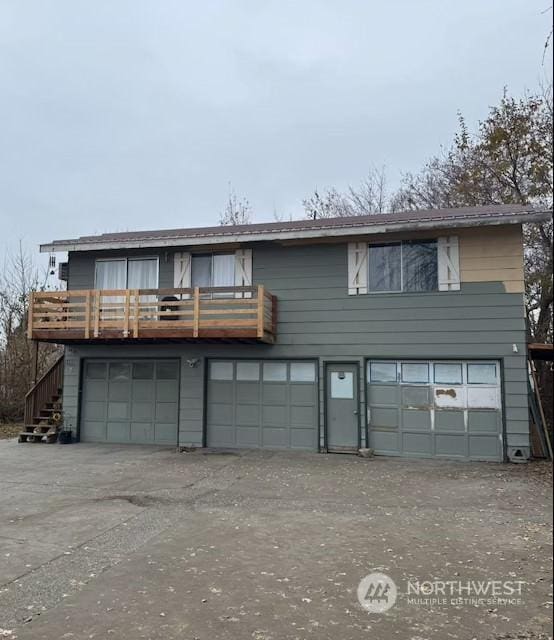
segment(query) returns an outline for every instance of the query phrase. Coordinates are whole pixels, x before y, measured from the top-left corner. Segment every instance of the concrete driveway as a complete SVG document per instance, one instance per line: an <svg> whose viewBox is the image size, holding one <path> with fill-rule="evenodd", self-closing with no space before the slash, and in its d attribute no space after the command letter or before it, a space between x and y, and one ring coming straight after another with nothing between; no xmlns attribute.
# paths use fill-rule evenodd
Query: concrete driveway
<svg viewBox="0 0 554 640"><path fill-rule="evenodd" d="M551 570L551 490L544 477L545 465L516 466L375 458L368 460L350 456L262 452L226 453L177 453L172 450L135 446L83 445L19 445L13 440L0 442L0 637L43 639L251 639L255 640L397 638L414 640L548 638L552 611ZM464 602L440 595L434 603L407 594L408 582L439 581L486 583L491 580L523 584L510 603ZM363 576L377 570L393 578L398 591L397 603L384 613L368 613L357 601L357 587Z"/></svg>

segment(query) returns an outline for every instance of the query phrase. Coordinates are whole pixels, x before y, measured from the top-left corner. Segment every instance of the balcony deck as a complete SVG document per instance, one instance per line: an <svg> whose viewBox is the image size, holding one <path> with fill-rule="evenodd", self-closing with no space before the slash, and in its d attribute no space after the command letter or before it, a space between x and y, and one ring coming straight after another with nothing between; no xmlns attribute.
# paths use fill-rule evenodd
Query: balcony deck
<svg viewBox="0 0 554 640"><path fill-rule="evenodd" d="M55 292L35 292L31 294L29 309L28 337L35 340L65 344L77 343L188 342L258 342L271 344L275 342L277 299L260 285L255 287L219 287L183 289L74 290Z"/></svg>

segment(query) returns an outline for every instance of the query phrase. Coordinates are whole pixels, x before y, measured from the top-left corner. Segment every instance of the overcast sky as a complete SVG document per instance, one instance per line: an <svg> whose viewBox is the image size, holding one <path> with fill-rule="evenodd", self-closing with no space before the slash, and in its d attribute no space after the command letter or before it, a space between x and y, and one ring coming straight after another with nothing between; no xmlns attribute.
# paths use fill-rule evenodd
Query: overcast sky
<svg viewBox="0 0 554 640"><path fill-rule="evenodd" d="M303 216L301 201L317 187L356 185L371 166L386 165L390 184L396 186L403 171L416 170L454 136L459 109L473 125L500 97L505 84L515 95L537 88L545 70L540 60L552 13L544 15L550 0L378 0L241 0L188 2L183 0L0 0L0 253L22 238L33 252L40 242L108 231L216 224L231 183L238 194L249 197L257 221L270 220L274 214Z"/></svg>

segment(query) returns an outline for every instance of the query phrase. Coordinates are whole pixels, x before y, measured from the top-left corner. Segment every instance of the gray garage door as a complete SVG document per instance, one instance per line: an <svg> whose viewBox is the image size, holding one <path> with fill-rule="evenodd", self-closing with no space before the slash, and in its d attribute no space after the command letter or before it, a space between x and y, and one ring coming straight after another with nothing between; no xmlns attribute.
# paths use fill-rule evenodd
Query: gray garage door
<svg viewBox="0 0 554 640"><path fill-rule="evenodd" d="M84 363L82 415L80 438L85 442L130 443L176 445L178 428L179 365L178 360L89 360Z"/></svg>
<svg viewBox="0 0 554 640"><path fill-rule="evenodd" d="M207 445L214 447L272 448L318 450L317 370L315 362L255 361L210 361L208 375L207 420Z"/></svg>
<svg viewBox="0 0 554 640"><path fill-rule="evenodd" d="M367 364L369 433L371 447L381 454L497 461L503 458L500 374L498 362L453 361L447 362L373 360Z"/></svg>

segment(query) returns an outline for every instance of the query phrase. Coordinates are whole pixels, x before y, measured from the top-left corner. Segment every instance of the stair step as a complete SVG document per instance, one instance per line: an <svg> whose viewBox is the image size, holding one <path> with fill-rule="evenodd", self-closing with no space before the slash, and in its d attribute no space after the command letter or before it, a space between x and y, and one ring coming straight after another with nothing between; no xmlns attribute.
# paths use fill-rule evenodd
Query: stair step
<svg viewBox="0 0 554 640"><path fill-rule="evenodd" d="M18 441L20 443L44 443L48 444L55 443L58 437L58 432L51 433L45 434L40 434L24 432L19 434Z"/></svg>

